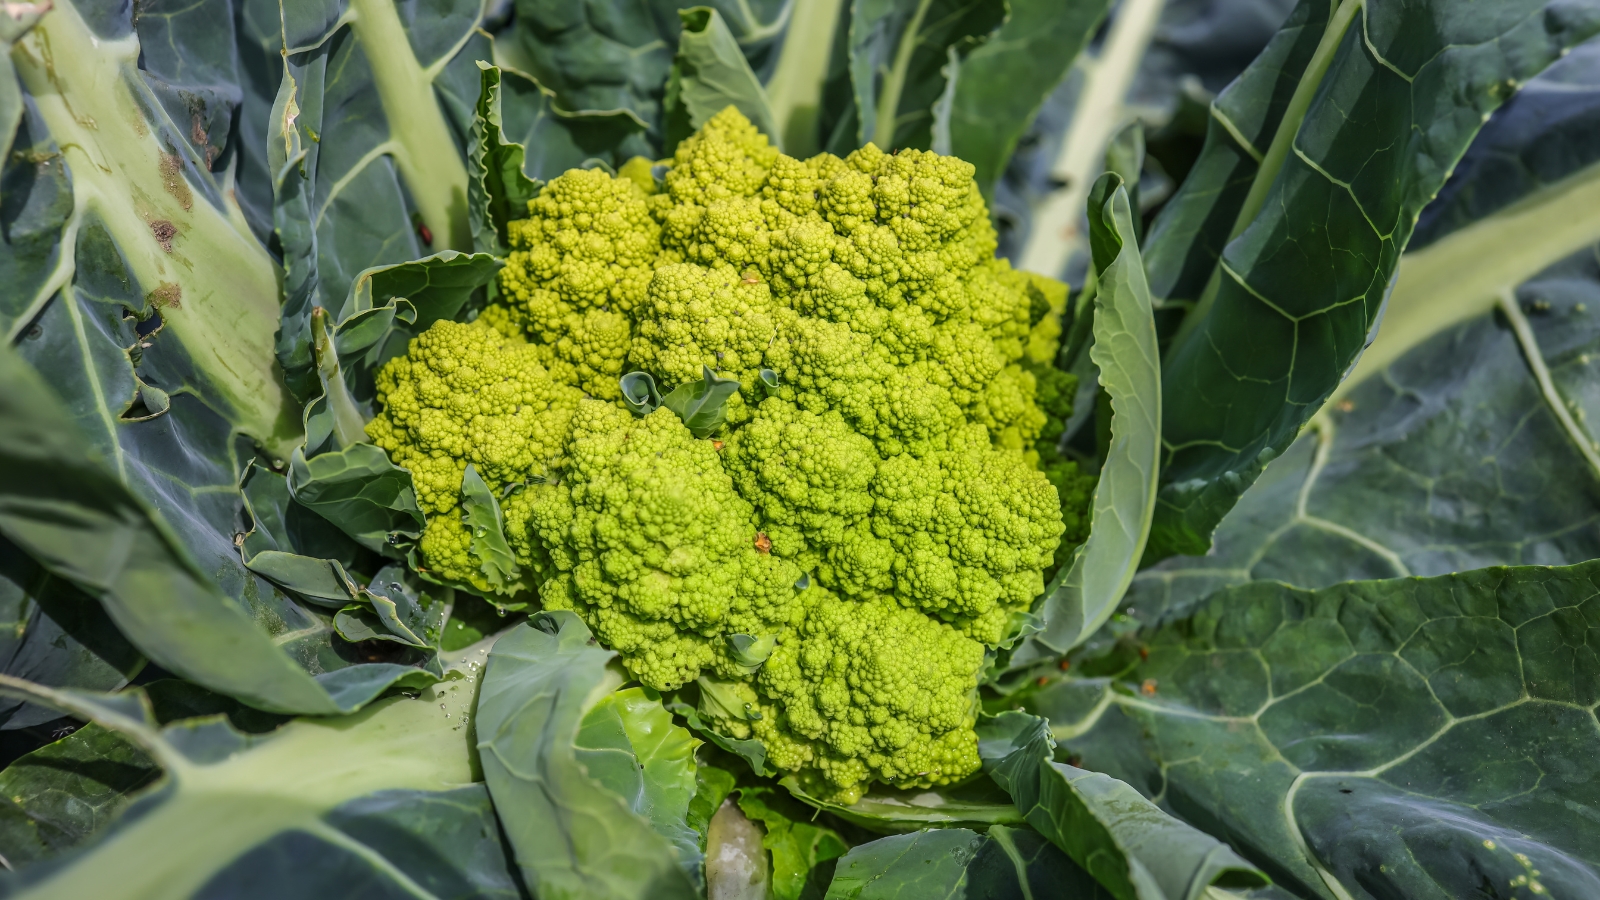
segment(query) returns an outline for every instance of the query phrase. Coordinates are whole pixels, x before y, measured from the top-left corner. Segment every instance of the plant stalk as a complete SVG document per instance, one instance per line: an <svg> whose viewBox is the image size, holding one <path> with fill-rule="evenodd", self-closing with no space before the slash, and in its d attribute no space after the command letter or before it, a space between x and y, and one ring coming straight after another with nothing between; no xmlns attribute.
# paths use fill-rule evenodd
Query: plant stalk
<svg viewBox="0 0 1600 900"><path fill-rule="evenodd" d="M464 161L434 93L432 79L416 58L393 0L350 0L350 26L364 48L393 141L398 145L393 155L423 221L436 236L432 252L448 249L471 252L473 248L466 201L467 175Z"/></svg>
<svg viewBox="0 0 1600 900"><path fill-rule="evenodd" d="M1112 136L1127 124L1128 114L1123 105L1164 8L1164 0L1124 0L1112 23L1099 58L1085 63L1087 72L1072 119L1050 174L1060 184L1038 208L1018 268L1059 279L1074 255L1083 248L1085 204L1093 182L1104 169L1104 154Z"/></svg>

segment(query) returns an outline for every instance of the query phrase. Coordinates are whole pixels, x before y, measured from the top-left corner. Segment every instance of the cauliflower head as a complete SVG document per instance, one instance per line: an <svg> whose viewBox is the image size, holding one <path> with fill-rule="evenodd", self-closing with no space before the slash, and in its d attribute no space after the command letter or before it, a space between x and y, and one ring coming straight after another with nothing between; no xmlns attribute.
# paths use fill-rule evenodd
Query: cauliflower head
<svg viewBox="0 0 1600 900"><path fill-rule="evenodd" d="M510 229L513 249L499 277L499 294L474 325L437 324L383 371L373 438L414 474L429 523L421 560L439 574L470 570L470 540L456 512L464 467L472 462L494 489L520 483L503 501L506 540L545 607L574 610L643 685L700 700L700 716L725 735L762 740L773 764L819 796L852 803L873 783L926 787L955 783L978 772L975 691L986 659L1037 597L1067 535L1081 541L1091 483L1053 449L1077 385L1052 367L1065 289L994 259L996 238L969 163L935 153L864 148L847 156L786 157L731 107L681 143L659 182L647 160L624 165L621 176L575 169L551 181ZM701 380L703 367L738 382L720 430L700 438L670 409L620 403L617 376L635 368L651 375L663 393Z"/></svg>

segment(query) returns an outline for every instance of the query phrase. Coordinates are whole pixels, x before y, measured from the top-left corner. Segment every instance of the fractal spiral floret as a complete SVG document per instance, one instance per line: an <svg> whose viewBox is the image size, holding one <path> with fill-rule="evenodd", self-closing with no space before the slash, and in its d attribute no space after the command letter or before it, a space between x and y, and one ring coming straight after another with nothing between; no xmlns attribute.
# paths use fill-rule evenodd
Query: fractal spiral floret
<svg viewBox="0 0 1600 900"><path fill-rule="evenodd" d="M817 796L853 803L872 782L923 787L955 783L977 772L976 690L986 658L1040 593L1062 547L1081 540L1090 482L1051 452L1072 397L1073 379L1050 367L1055 335L1040 328L1062 288L995 259L996 237L968 162L930 152L863 150L802 160L784 156L731 107L680 144L658 181L645 164L625 167L623 176L577 169L552 180L507 231L511 248L494 300L472 324L438 323L382 370L372 439L412 472L429 524L419 547L420 565L442 578L484 590L458 506L467 463L504 496L505 537L519 564L522 580L501 592L576 612L640 683L663 692L698 686L703 721L732 738L762 740L772 763ZM737 383L716 433L700 437L670 408L629 409L617 378L640 370L665 390L699 381L705 369Z"/></svg>

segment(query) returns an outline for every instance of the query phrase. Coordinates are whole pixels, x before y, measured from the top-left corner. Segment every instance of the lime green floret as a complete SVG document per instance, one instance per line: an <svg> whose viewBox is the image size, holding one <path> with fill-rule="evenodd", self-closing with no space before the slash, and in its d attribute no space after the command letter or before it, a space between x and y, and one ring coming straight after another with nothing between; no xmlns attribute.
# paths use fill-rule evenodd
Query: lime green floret
<svg viewBox="0 0 1600 900"><path fill-rule="evenodd" d="M852 803L876 781L904 788L953 784L978 772L975 693L987 654L1005 640L1039 594L1068 524L1078 541L1089 494L1075 467L1052 451L1077 384L1053 368L1066 289L995 260L995 236L967 162L920 151L786 158L732 108L682 142L659 182L642 160L625 165L623 177L577 169L552 180L509 230L513 249L499 277L498 295L473 325L439 323L382 371L373 439L413 473L428 522L418 560L435 577L483 590L473 543L460 514L462 473L470 462L502 501L505 538L523 573L517 589L551 609L573 609L640 683L697 704L701 719L728 737L761 740L772 763L816 795ZM693 432L670 407L632 411L620 400L619 374L645 371L663 393L701 379L704 368L739 382L719 430Z"/></svg>
<svg viewBox="0 0 1600 900"><path fill-rule="evenodd" d="M758 551L754 508L736 493L711 441L694 439L676 415L663 407L639 420L616 406L587 399L574 417L570 459L564 482L533 488L532 530L547 549L557 572L541 589L545 608L576 610L638 680L657 690L677 689L711 667L731 677L742 672L728 656L727 634L770 635L791 623L801 571L793 564Z"/></svg>
<svg viewBox="0 0 1600 900"><path fill-rule="evenodd" d="M441 321L410 342L407 354L390 361L378 373L375 386L382 412L367 425L367 434L398 465L411 471L418 502L428 521L418 548L422 567L437 580L470 585L487 594L494 590L471 551L471 538L460 511L462 479L470 463L497 494L507 486L552 476L563 464L572 416L582 397L580 390L554 380L541 363L539 349L519 340L506 338L484 325ZM544 568L524 530L508 529L508 539L526 576L535 579ZM522 504L514 499L505 505L508 521L519 515Z"/></svg>

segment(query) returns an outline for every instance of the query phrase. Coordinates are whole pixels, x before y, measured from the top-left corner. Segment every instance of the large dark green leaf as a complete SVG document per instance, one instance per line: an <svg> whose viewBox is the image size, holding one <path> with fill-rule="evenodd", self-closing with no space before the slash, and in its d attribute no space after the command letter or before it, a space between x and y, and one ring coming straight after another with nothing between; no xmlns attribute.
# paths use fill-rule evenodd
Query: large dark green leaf
<svg viewBox="0 0 1600 900"><path fill-rule="evenodd" d="M853 848L840 862L826 896L830 900L913 900L917 898L950 898L954 900L1022 900L1043 897L1066 897L1098 900L1112 896L1055 846L1034 831L997 825L982 834L963 828L937 829L887 837Z"/></svg>
<svg viewBox="0 0 1600 900"><path fill-rule="evenodd" d="M1366 343L1417 215L1438 190L1485 118L1511 91L1600 28L1600 11L1528 0L1481 9L1446 0L1408 6L1379 1L1338 10L1296 92L1310 101L1303 116L1287 115L1268 148L1208 288L1175 340L1164 365L1164 437L1170 452L1148 558L1205 551L1215 525L1271 459L1284 451L1334 388Z"/></svg>
<svg viewBox="0 0 1600 900"><path fill-rule="evenodd" d="M1301 0L1254 60L1212 102L1202 150L1178 190L1155 219L1143 248L1152 293L1158 305L1190 306L1198 301L1213 271L1290 100L1322 36L1331 10L1328 0Z"/></svg>
<svg viewBox="0 0 1600 900"><path fill-rule="evenodd" d="M1425 246L1470 223L1481 220L1542 188L1553 184L1600 159L1600 42L1590 41L1579 46L1520 89L1484 126L1436 199L1424 209L1409 247L1413 249Z"/></svg>
<svg viewBox="0 0 1600 900"><path fill-rule="evenodd" d="M4 537L0 537L0 673L55 687L69 687L90 690L113 690L122 686L144 664L141 655L122 636L95 600L71 583L51 574ZM58 712L9 699L0 702L0 729L17 729L41 724L59 717ZM0 797L12 795L0 789Z"/></svg>
<svg viewBox="0 0 1600 900"><path fill-rule="evenodd" d="M694 790L693 762L667 763L672 777L660 784L644 784L635 766L650 771L651 746L636 739L620 721L606 729L604 721L587 721L594 709L621 714L610 696L623 679L607 665L616 654L595 644L587 627L570 611L545 613L509 632L496 643L488 664L475 719L482 770L528 886L544 900L571 898L693 898L697 892L690 874L699 870L698 854L689 855L679 840ZM633 730L656 730L658 741L677 728L657 702L660 719L634 720ZM609 731L611 748L604 758L600 737ZM687 769L687 791L675 788ZM657 747L683 747L686 737Z"/></svg>
<svg viewBox="0 0 1600 900"><path fill-rule="evenodd" d="M1600 556L1600 475L1587 463L1528 368L1529 356L1501 316L1485 316L1439 333L1352 390L1266 471L1217 531L1214 551L1203 557L1177 557L1138 574L1125 602L1147 622L1167 609L1188 606L1220 587L1253 580L1279 580L1304 588L1325 587L1345 580L1411 575L1434 575L1495 565L1568 565ZM1600 261L1587 251L1527 282L1518 292L1530 329L1556 389L1580 414L1575 424L1600 420L1600 319ZM1591 424L1583 439L1595 441Z"/></svg>
<svg viewBox="0 0 1600 900"><path fill-rule="evenodd" d="M1105 14L1108 4L1102 0L1010 0L1006 21L985 42L952 60L945 95L935 112L933 150L953 154L975 165L977 183L987 196L992 196L995 183L1048 95L1063 78Z"/></svg>
<svg viewBox="0 0 1600 900"><path fill-rule="evenodd" d="M1118 900L1192 900L1214 885L1231 889L1263 886L1268 881L1222 842L1166 814L1124 782L1052 760L1054 744L1046 719L1010 711L980 725L980 750L987 772L1010 793L1029 824L1063 850Z"/></svg>
<svg viewBox="0 0 1600 900"><path fill-rule="evenodd" d="M453 661L452 677L411 697L389 697L348 718L292 721L268 735L243 735L220 716L186 719L159 729L140 694L86 696L7 681L0 688L96 722L85 740L95 741L96 759L73 763L73 770L46 770L48 753L35 754L29 767L6 772L48 782L66 807L77 797L88 805L142 773L149 780L152 759L159 763L162 779L124 806L120 816L70 852L0 877L0 891L11 897L114 897L147 900L175 898L350 896L352 891L387 896L500 897L523 896L509 867L486 789L475 783L468 720L487 649L475 648ZM88 809L63 824L84 828ZM43 818L43 798L26 801ZM54 752L60 758L72 750L66 742ZM112 730L123 749L107 745ZM248 814L242 814L241 797L249 797Z"/></svg>
<svg viewBox="0 0 1600 900"><path fill-rule="evenodd" d="M627 110L647 125L655 145L661 144L662 106L668 73L676 52L681 28L678 12L684 3L662 0L517 0L513 28L498 39L500 51L511 64L528 72L554 92L560 107L571 112ZM763 71L786 26L788 5L784 0L715 0L704 5L719 12L756 71Z"/></svg>
<svg viewBox="0 0 1600 900"><path fill-rule="evenodd" d="M841 154L871 142L886 150L912 147L926 149L933 144L934 107L947 88L946 68L954 58L957 62L1001 25L1006 15L1005 0L853 0L849 32L849 69L856 115L855 134L834 133L828 149Z"/></svg>
<svg viewBox="0 0 1600 900"><path fill-rule="evenodd" d="M395 682L426 683L435 677L419 669L394 664L354 665L340 654L325 618L294 603L244 568L231 538L233 503L219 504L228 531L206 530L207 523L178 518L175 526L99 461L104 458L62 414L61 405L29 366L8 349L0 348L0 416L8 424L0 433L0 530L54 575L66 579L98 599L119 629L147 656L173 672L266 709L292 712L337 713L359 707ZM301 616L300 623L277 618L274 638L258 622L264 612ZM241 587L261 607L254 611L222 591ZM192 492L206 482L194 476L176 486ZM230 479L221 483L225 497L240 497ZM208 574L196 557L223 568ZM172 420L175 413L141 427Z"/></svg>
<svg viewBox="0 0 1600 900"><path fill-rule="evenodd" d="M112 821L128 803L129 795L157 780L161 771L145 754L112 732L92 723L15 761L0 774L0 854L7 870L16 871L75 846Z"/></svg>
<svg viewBox="0 0 1600 900"><path fill-rule="evenodd" d="M1034 698L1034 708L1050 716L1053 732L1083 765L1129 782L1179 816L1221 835L1285 886L1307 897L1589 896L1600 890L1600 848L1590 823L1600 806L1591 770L1600 746L1592 710L1600 695L1600 658L1593 650L1600 597L1600 562L1564 568L1494 568L1429 578L1344 583L1315 592L1263 581L1219 592L1189 615L1158 624L1142 634L1149 656L1111 679L1062 682Z"/></svg>

